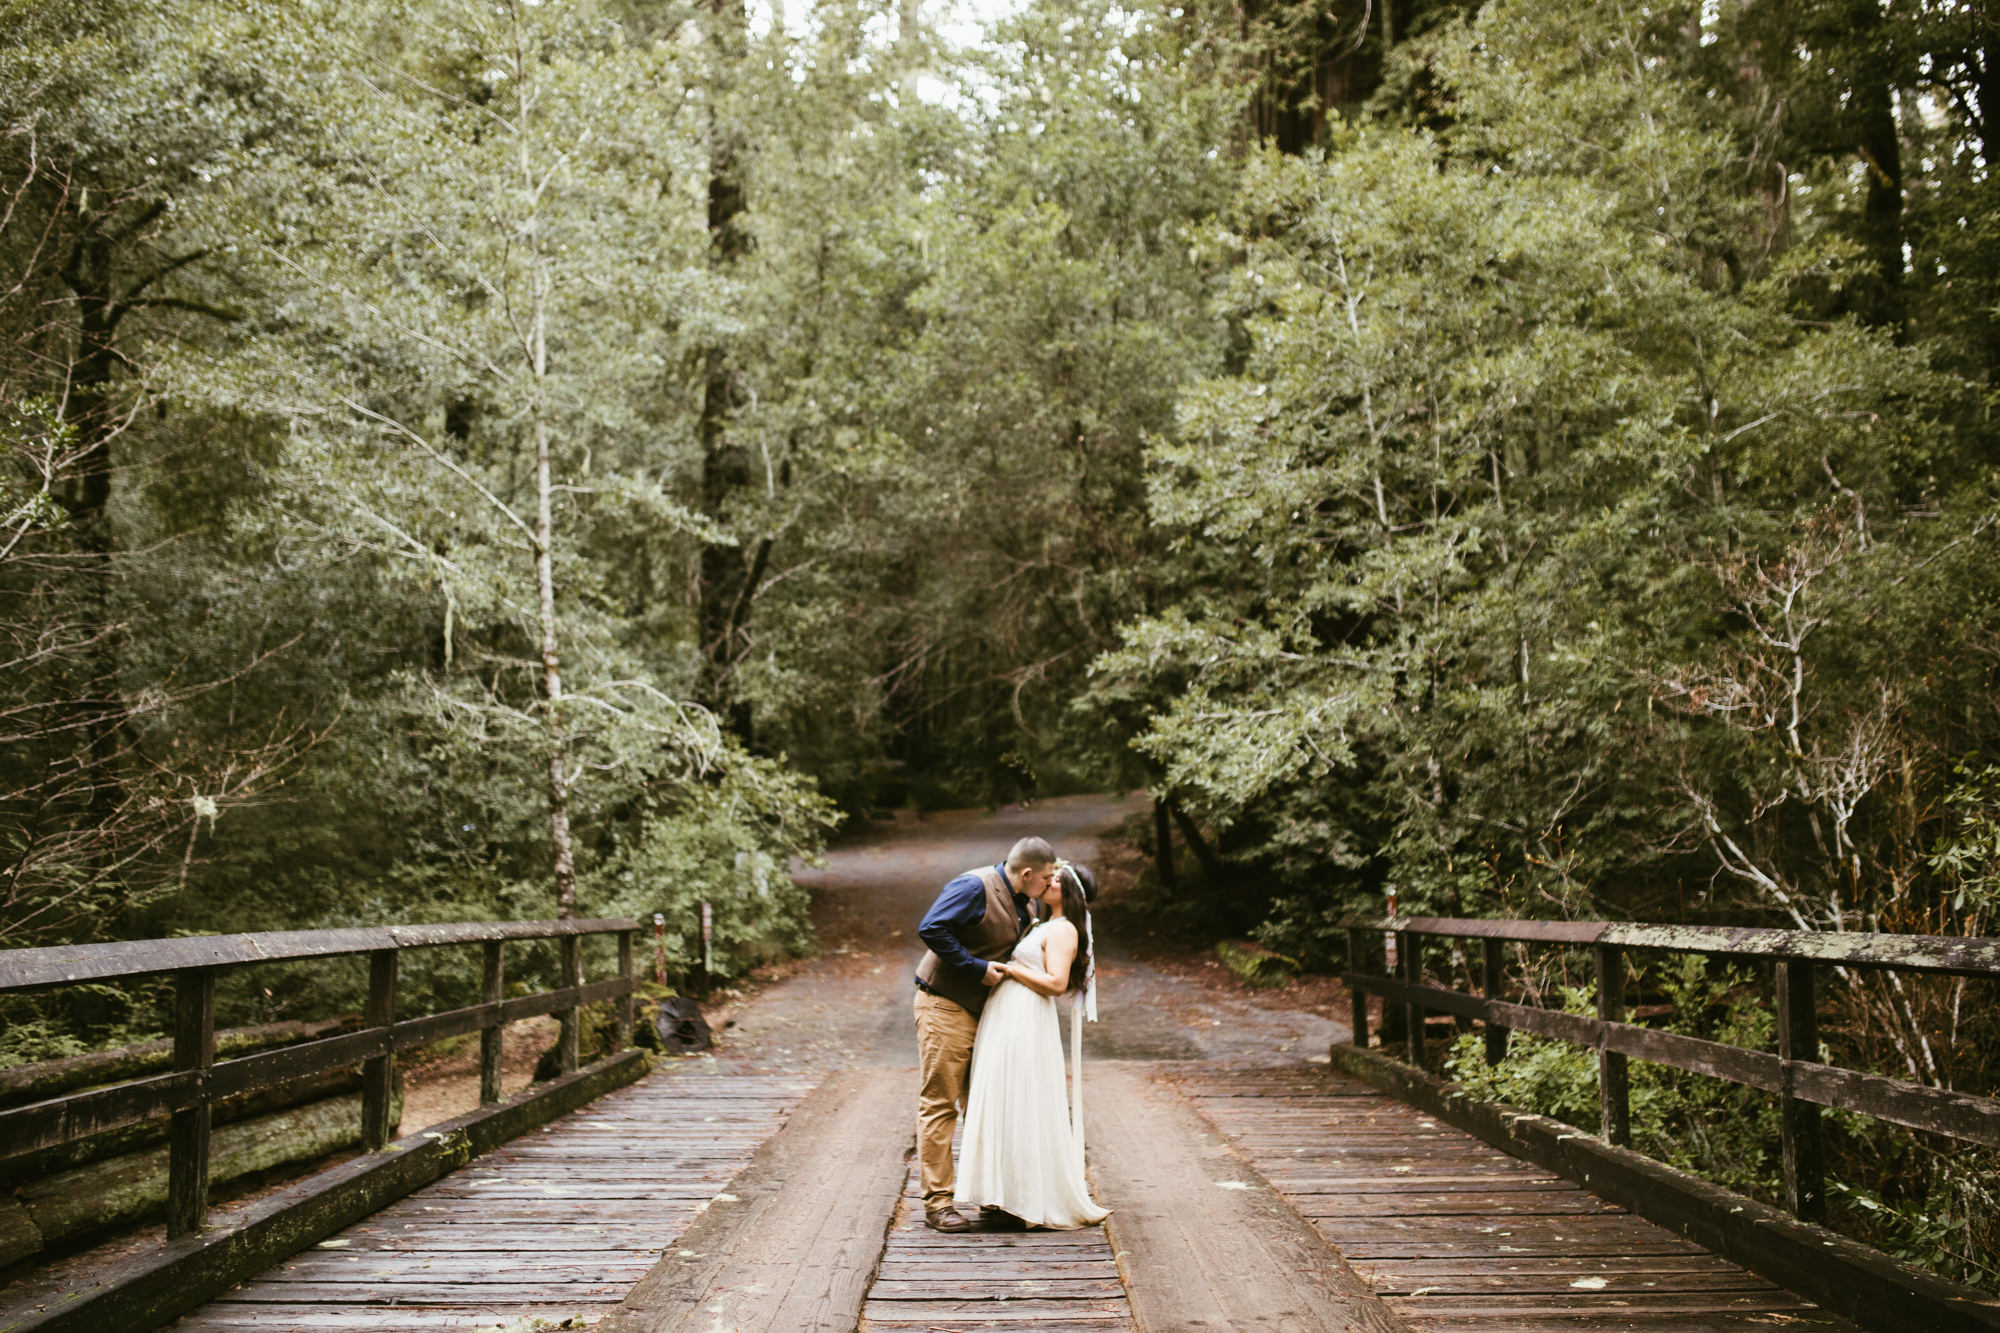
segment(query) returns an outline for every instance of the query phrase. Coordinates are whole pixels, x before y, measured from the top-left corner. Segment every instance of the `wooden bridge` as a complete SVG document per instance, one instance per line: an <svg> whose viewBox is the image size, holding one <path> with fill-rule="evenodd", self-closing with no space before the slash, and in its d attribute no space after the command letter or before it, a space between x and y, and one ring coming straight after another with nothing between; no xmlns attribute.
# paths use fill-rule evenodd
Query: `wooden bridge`
<svg viewBox="0 0 2000 1333"><path fill-rule="evenodd" d="M1250 1071L1187 1062L1093 1062L1088 1071L1091 1176L1114 1215L1103 1229L943 1236L924 1229L912 1174L914 1071L857 1067L815 1079L649 1062L632 1047L634 920L564 921L301 932L126 943L0 953L0 990L19 992L167 974L176 996L172 1070L0 1112L0 1163L159 1117L169 1122L168 1239L155 1249L103 1264L69 1290L20 1301L0 1287L0 1330L449 1330L593 1327L608 1333L666 1330L1347 1330L1464 1333L1536 1330L2000 1329L2000 1300L1910 1269L1824 1228L1818 1114L1829 1106L1987 1148L2000 1145L2000 1102L1820 1063L1813 978L1824 967L2000 978L2000 940L1399 917L1349 921L1354 1040L1319 1060ZM1630 1151L1626 1064L1636 1057L1763 1090L1779 1105L1788 1212L1732 1194ZM360 1064L362 1154L235 1208L208 1207L212 1109L224 1098ZM229 968L339 957L368 959L365 1026L274 1052L216 1059L215 978ZM1768 968L1778 1018L1776 1051L1747 1050L1625 1021L1620 980L1632 952L1700 954ZM1471 1099L1424 1068L1430 1026L1484 1031L1489 1059L1504 1059L1512 1030L1581 1043L1599 1059L1600 1134ZM392 1141L396 1056L472 1032L482 1036L482 1108ZM1595 1017L1508 1001L1507 946L1589 949L1600 985ZM446 1013L399 1017L396 985L405 952L476 948L482 1002ZM560 1018L557 1076L510 1098L500 1088L500 1025L537 1013ZM505 947L553 940L561 972L556 990L508 997ZM580 1066L579 1033L585 1004L611 1005L619 1050ZM1478 943L1483 994L1446 985L1426 960ZM616 973L586 982L583 944L595 935L616 941ZM0 1198L0 1247L34 1219Z"/></svg>

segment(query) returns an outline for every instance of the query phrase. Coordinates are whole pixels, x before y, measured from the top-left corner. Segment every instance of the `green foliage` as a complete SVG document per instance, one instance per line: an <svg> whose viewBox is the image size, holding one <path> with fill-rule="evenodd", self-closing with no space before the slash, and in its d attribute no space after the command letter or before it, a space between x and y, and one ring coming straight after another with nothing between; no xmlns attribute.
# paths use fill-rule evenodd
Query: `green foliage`
<svg viewBox="0 0 2000 1333"><path fill-rule="evenodd" d="M1257 944L1226 940L1216 944L1215 953L1224 965L1244 980L1258 986L1272 986L1281 985L1297 976L1299 969L1298 961Z"/></svg>
<svg viewBox="0 0 2000 1333"><path fill-rule="evenodd" d="M1643 1154L1751 1196L1776 1202L1782 1181L1775 1102L1755 1090L1640 1060L1628 1065L1632 1147ZM1502 1102L1580 1126L1595 1127L1598 1119L1597 1053L1566 1042L1513 1032L1506 1060L1496 1067L1486 1063L1483 1037L1468 1033L1458 1037L1445 1061L1448 1073L1482 1100ZM1772 1034L1772 1019L1753 977L1738 968L1711 972L1700 957L1676 957L1659 969L1658 986L1669 1009L1666 1031L1753 1049L1764 1049ZM1559 993L1563 1011L1581 1014L1595 1013L1594 988L1565 986Z"/></svg>
<svg viewBox="0 0 2000 1333"><path fill-rule="evenodd" d="M1965 763L1953 767L1957 782L1944 798L1952 820L1930 857L1929 866L1953 884L1952 911L1989 921L2000 904L2000 766L1986 765L1975 770Z"/></svg>
<svg viewBox="0 0 2000 1333"><path fill-rule="evenodd" d="M826 0L789 29L738 9L596 0L28 1L0 14L0 943L555 912L560 812L568 811L577 911L666 915L674 963L692 958L695 903L716 906L723 972L809 946L804 899L782 872L848 810L1144 784L1199 821L1219 858L1181 904L1159 883L1149 911L1219 921L1311 966L1340 956L1339 918L1394 886L1415 909L1990 934L2000 877L2000 562L1993 559L2000 285L1981 20L1964 6L1566 1L1165 9L1038 0L962 51L886 0ZM1945 1086L1990 1084L2000 1020L1947 985L1855 979L1828 995L1830 1055ZM1921 1249L1965 1256L1990 1239L1993 1207L1945 1163L1857 1132L1834 1139L1835 1166ZM1758 1191L1770 1182L1767 1110L1657 1071L1634 1084L1652 1149ZM8 1056L154 1029L160 996L142 988L8 1010ZM219 999L231 1022L352 1007L359 976L333 965L242 972ZM1489 1090L1588 1119L1588 1062L1524 1038ZM1673 975L1695 1031L1756 1044L1755 1016L1704 978ZM442 953L405 977L412 1004L464 1002L473 969ZM515 975L546 982L554 956L526 949Z"/></svg>
<svg viewBox="0 0 2000 1333"><path fill-rule="evenodd" d="M1928 1171L1922 1195L1891 1202L1867 1189L1836 1180L1829 1182L1829 1202L1840 1217L1841 1230L1866 1237L1870 1244L1899 1259L1928 1267L1960 1282L1991 1289L2000 1279L1991 1242L1995 1217L2000 1215L2000 1197L1996 1197L1993 1153L1974 1153L1975 1161L1958 1163L1958 1169Z"/></svg>

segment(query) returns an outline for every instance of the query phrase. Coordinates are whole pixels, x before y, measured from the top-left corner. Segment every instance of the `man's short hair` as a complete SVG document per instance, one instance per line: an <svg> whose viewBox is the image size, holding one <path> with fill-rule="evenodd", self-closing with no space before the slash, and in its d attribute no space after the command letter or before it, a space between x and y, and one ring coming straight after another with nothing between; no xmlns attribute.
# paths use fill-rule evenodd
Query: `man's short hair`
<svg viewBox="0 0 2000 1333"><path fill-rule="evenodd" d="M1014 844L1005 861L1007 870L1014 872L1045 867L1054 864L1058 859L1052 846L1045 839L1030 836L1022 838Z"/></svg>

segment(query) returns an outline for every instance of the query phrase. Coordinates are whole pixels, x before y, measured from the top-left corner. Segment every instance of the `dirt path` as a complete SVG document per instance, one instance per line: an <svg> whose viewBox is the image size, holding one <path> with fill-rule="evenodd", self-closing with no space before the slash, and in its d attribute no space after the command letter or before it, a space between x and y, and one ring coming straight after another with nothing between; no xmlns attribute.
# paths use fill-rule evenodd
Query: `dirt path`
<svg viewBox="0 0 2000 1333"><path fill-rule="evenodd" d="M729 1010L732 1021L715 1055L700 1057L743 1072L822 1073L854 1065L904 1067L916 1062L911 973L923 949L914 930L944 882L969 867L997 862L1019 836L1045 836L1067 858L1098 864L1102 836L1147 807L1143 795L1124 797L1064 797L993 812L943 812L876 823L853 841L830 852L825 870L797 869L794 876L811 890L823 954ZM1085 1059L1200 1060L1228 1067L1260 1067L1296 1061L1324 1062L1327 1045L1346 1038L1346 1026L1321 1014L1285 1008L1281 999L1251 998L1228 984L1208 984L1197 968L1156 966L1136 959L1127 941L1099 933L1100 1023L1086 1028ZM1123 891L1130 876L1114 871L1103 876L1107 904Z"/></svg>

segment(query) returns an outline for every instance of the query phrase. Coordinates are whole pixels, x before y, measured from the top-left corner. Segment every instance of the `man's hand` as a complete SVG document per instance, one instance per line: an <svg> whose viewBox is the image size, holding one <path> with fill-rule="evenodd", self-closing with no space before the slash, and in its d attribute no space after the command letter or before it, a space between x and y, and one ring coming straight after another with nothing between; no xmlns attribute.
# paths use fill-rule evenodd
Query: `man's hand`
<svg viewBox="0 0 2000 1333"><path fill-rule="evenodd" d="M985 986L989 988L994 987L1007 978L1007 971L1003 965L996 963L989 963L986 971L982 979Z"/></svg>

